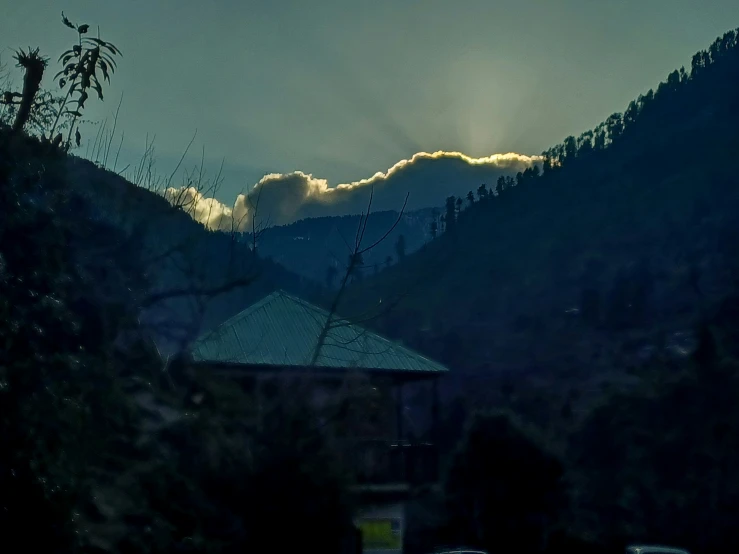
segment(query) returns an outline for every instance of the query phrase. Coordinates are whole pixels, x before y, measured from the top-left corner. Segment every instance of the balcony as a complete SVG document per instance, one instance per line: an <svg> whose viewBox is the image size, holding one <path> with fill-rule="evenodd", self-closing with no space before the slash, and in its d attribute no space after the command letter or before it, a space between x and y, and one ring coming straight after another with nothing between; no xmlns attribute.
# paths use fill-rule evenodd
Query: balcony
<svg viewBox="0 0 739 554"><path fill-rule="evenodd" d="M373 440L356 440L348 441L345 452L347 465L355 472L357 482L360 487L401 486L408 488L426 484L435 483L438 479L438 458L436 446L429 443L401 441Z"/></svg>

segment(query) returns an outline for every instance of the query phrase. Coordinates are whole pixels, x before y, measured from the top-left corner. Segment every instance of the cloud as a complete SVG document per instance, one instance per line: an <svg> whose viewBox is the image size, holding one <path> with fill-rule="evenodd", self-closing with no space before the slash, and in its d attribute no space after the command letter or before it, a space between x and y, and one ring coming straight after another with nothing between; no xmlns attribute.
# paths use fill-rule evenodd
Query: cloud
<svg viewBox="0 0 739 554"><path fill-rule="evenodd" d="M212 197L205 197L195 188L167 189L164 196L172 202L181 205L197 220L212 229L249 229L255 212L257 224L287 224L302 218L359 213L366 209L370 191L374 190L372 211L399 210L408 194L407 210L412 210L442 205L448 195L460 196L477 189L482 182L492 186L499 176L513 174L541 161L540 156L528 156L514 153L500 154L479 158L473 158L459 152L439 152L432 153L420 152L409 159L399 161L386 171L377 173L369 178L350 183L331 186L328 181L300 171L284 174L267 174L248 193L238 195L233 205L229 206Z"/></svg>

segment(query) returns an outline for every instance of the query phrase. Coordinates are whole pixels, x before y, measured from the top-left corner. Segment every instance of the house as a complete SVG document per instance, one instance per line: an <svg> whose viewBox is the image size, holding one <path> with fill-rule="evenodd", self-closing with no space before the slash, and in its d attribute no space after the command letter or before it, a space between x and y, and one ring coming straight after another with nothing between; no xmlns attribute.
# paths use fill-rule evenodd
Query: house
<svg viewBox="0 0 739 554"><path fill-rule="evenodd" d="M359 375L375 389L384 391L389 402L382 405L386 418L379 417L374 427L355 431L346 439L352 443L346 450L355 473L361 508L356 515L356 525L362 531L363 552L402 552L406 500L414 486L435 483L438 478L437 455L433 441L438 411L437 378L446 373L447 368L411 350L283 291L278 291L267 296L205 335L192 345L191 354L194 363L203 365L227 378L235 380L256 394L257 406L264 402L264 384L282 376L308 377L315 404L320 406L327 396L337 393L350 376ZM429 412L426 424L415 427L412 439L405 415L406 398L403 394L412 388L416 390L417 398L425 393Z"/></svg>

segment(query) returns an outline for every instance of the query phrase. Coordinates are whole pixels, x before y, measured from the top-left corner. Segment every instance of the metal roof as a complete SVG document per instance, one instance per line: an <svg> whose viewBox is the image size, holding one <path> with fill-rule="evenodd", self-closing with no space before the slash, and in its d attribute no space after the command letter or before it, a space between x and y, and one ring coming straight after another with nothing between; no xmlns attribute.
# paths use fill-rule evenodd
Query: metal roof
<svg viewBox="0 0 739 554"><path fill-rule="evenodd" d="M191 351L194 360L199 362L240 364L254 366L309 367L320 335L329 317L329 312L279 290L269 295L197 340L192 346ZM323 346L314 367L329 369L356 369L369 371L414 372L426 374L448 372L446 367L387 339L334 315Z"/></svg>

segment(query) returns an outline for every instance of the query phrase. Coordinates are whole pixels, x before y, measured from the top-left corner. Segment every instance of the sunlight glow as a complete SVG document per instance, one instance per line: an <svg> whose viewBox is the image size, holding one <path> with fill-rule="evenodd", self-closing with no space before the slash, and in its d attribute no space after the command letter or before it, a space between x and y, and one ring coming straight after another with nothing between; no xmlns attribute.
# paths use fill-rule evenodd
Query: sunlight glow
<svg viewBox="0 0 739 554"><path fill-rule="evenodd" d="M446 159L460 161L472 166L490 166L495 169L512 172L519 171L541 161L541 156L531 156L514 153L497 154L481 157L472 157L457 151L437 151L432 153L418 152L408 159L401 160L383 172L378 172L368 178L348 183L343 183L332 187L327 180L299 171L284 174L280 173L267 174L245 194L239 194L231 207L212 197L207 197L194 188L168 188L163 195L173 204L173 199L178 199L178 204L196 220L213 229L229 230L234 229L243 230L250 221L251 206L255 205L253 199L259 196L261 203L269 206L269 212L277 218L272 223L279 224L294 220L299 216L301 208L307 204L342 205L348 202L353 192L362 188L376 185L378 189L383 186L392 187L395 183L390 179L421 161Z"/></svg>

